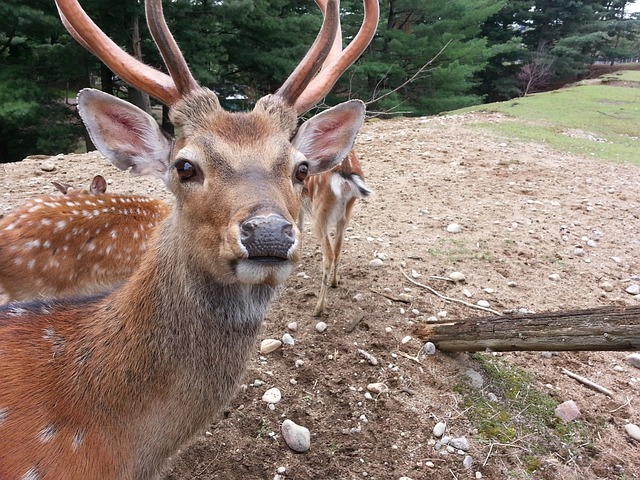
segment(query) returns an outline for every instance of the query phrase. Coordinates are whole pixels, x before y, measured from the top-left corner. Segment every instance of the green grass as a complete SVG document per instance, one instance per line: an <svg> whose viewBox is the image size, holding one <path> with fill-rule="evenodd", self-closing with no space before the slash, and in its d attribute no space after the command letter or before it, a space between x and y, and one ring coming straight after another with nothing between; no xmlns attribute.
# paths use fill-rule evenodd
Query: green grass
<svg viewBox="0 0 640 480"><path fill-rule="evenodd" d="M625 71L605 76L602 84L591 84L585 83L555 91L536 94L503 102L478 106L455 111L449 113L488 112L498 112L509 115L515 121L498 123L480 122L473 125L479 128L489 129L503 136L513 139L541 143L563 151L619 162L640 164L640 88L611 85L609 79L619 81L640 82L640 71Z"/></svg>

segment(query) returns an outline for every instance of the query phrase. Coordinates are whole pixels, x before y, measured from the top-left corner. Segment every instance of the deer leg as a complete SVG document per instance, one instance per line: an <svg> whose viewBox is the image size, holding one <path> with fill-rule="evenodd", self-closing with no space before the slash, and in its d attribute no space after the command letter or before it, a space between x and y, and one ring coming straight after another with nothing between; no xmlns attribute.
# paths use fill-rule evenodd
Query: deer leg
<svg viewBox="0 0 640 480"><path fill-rule="evenodd" d="M324 311L326 302L326 298L332 266L334 265L334 257L335 253L331 238L327 229L323 229L322 241L323 271L320 290L318 300L313 315L316 316L320 316Z"/></svg>
<svg viewBox="0 0 640 480"><path fill-rule="evenodd" d="M339 260L342 252L342 243L344 239L345 230L350 220L353 207L355 203L355 198L351 198L347 202L344 209L344 214L340 216L336 225L334 243L333 242L334 250L333 261L331 275L331 287L336 288L339 282L338 269Z"/></svg>

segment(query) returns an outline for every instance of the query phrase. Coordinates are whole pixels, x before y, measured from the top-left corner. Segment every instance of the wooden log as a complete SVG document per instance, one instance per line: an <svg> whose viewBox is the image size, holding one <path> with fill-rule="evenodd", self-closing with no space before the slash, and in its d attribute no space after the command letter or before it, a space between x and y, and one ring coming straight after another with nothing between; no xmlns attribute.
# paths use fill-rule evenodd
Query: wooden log
<svg viewBox="0 0 640 480"><path fill-rule="evenodd" d="M610 351L633 351L640 350L640 306L624 306L582 310L550 312L535 314L517 314L511 315L469 318L463 320L419 325L414 330L414 336L424 341L431 341L442 351Z"/></svg>

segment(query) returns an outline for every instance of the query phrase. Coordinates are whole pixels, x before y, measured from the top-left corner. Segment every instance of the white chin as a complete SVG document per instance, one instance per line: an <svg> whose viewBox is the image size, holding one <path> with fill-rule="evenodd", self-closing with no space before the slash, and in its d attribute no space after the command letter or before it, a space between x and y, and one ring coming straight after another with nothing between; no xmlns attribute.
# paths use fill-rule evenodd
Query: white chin
<svg viewBox="0 0 640 480"><path fill-rule="evenodd" d="M265 284L275 286L285 282L293 270L293 264L291 261L275 262L264 262L244 259L239 261L236 267L236 277L241 283L252 284Z"/></svg>

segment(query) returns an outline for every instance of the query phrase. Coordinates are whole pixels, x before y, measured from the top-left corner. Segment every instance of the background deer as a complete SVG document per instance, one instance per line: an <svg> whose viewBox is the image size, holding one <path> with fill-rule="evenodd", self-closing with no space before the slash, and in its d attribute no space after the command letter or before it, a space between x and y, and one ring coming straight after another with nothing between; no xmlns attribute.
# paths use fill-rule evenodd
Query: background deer
<svg viewBox="0 0 640 480"><path fill-rule="evenodd" d="M209 424L236 392L271 298L298 262L300 233L295 224L300 209L303 180L308 176L329 170L346 156L364 119L364 103L348 101L313 117L296 132L297 117L325 96L340 75L358 57L374 35L378 20L377 1L365 0L366 15L361 30L342 53L339 35L339 5L333 0L321 5L326 19L307 55L276 93L260 99L251 113L225 113L213 92L196 84L163 19L161 1L146 0L147 22L171 75L151 69L124 53L91 22L75 0L55 0L69 32L127 82L170 105L170 116L178 136L169 139L150 116L128 103L93 89L79 93L79 111L96 146L117 167L162 178L176 200L170 215L156 228L140 265L126 283L108 295L73 300L7 304L0 311L0 479L153 479L159 476L166 459Z"/></svg>
<svg viewBox="0 0 640 480"><path fill-rule="evenodd" d="M143 196L106 194L106 181L99 175L92 180L89 190L69 190L69 186L55 182L56 188L68 194L61 196L44 196L36 198L8 214L0 220L0 286L10 300L21 300L57 297L104 292L129 277L138 265L147 247L147 243L157 224L168 215L169 207L162 201Z"/></svg>
<svg viewBox="0 0 640 480"><path fill-rule="evenodd" d="M341 253L345 230L350 220L356 199L366 197L373 192L364 183L364 175L355 151L351 150L346 158L339 164L329 171L319 175L311 176L305 179L303 195L306 200L306 209L311 212L313 219L313 226L316 237L320 241L322 250L322 279L317 303L314 310L314 316L319 316L324 312L328 287L338 287L338 276L337 269ZM300 230L303 224L304 208L300 212L299 223Z"/></svg>

